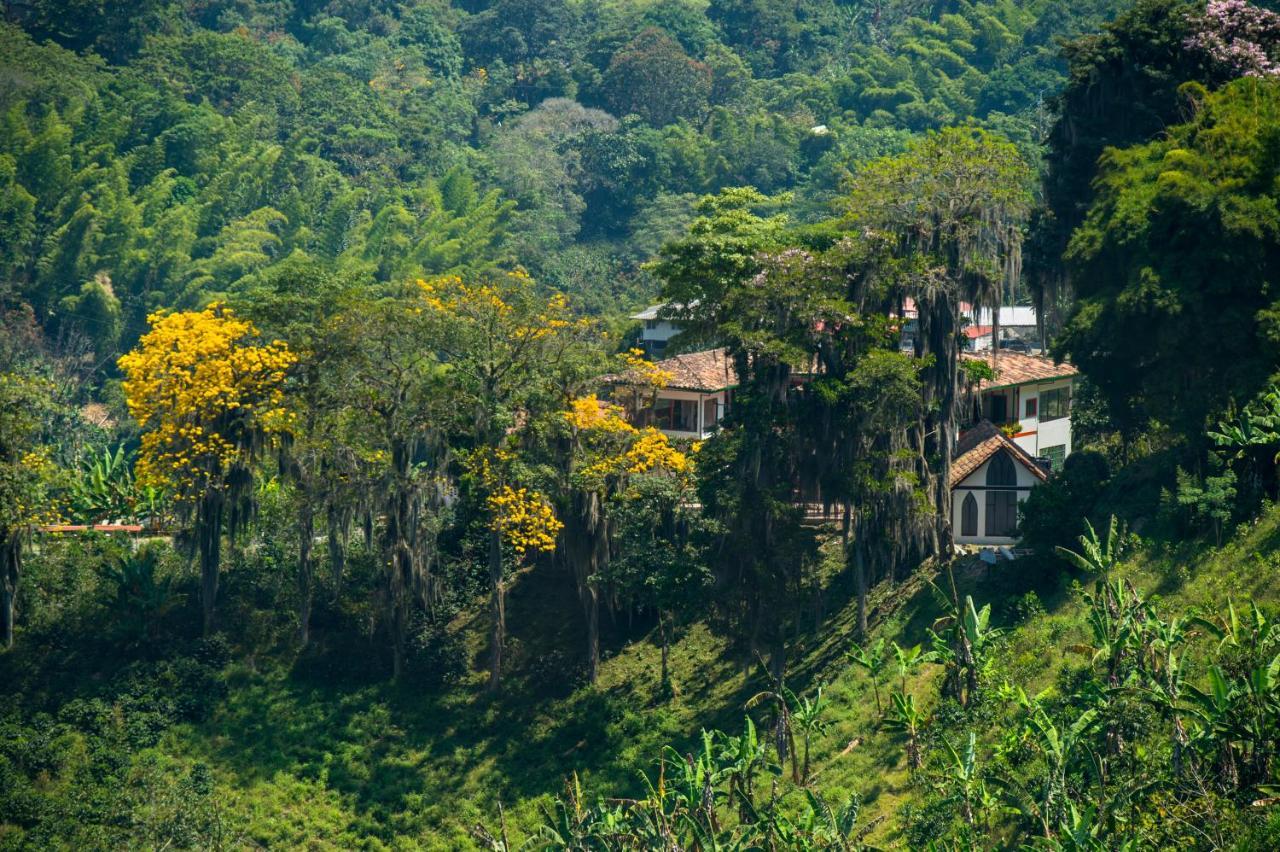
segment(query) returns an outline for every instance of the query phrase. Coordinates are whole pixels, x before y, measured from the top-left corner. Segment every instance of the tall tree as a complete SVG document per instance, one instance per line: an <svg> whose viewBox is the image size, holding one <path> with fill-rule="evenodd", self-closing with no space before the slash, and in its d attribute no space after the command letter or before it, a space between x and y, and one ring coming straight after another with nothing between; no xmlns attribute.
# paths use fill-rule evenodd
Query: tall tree
<svg viewBox="0 0 1280 852"><path fill-rule="evenodd" d="M254 464L270 440L288 428L290 419L283 403L285 376L297 359L285 343L263 341L256 327L223 305L213 304L201 312L158 313L151 316L151 327L136 349L118 361L126 377L123 387L130 412L144 431L138 462L138 481L169 491L192 527L192 538L199 555L204 633L213 631L223 532L234 536L252 511Z"/></svg>
<svg viewBox="0 0 1280 852"><path fill-rule="evenodd" d="M434 567L438 554L435 542L443 520L445 494L441 487L449 461L449 436L458 416L441 357L449 333L415 284L395 288L389 296L367 293L346 299L327 327L338 339L331 362L334 372L326 382L360 419L337 434L367 434L366 441L344 440L371 468L368 475L375 496L369 501L365 526L371 540L376 534L374 515L381 516L380 552L383 570L381 597L392 653L393 677L403 675L409 625L416 607L429 606L439 593Z"/></svg>
<svg viewBox="0 0 1280 852"><path fill-rule="evenodd" d="M674 448L665 435L653 428L637 429L623 417L623 409L589 395L575 400L565 416L570 435L567 526L563 538L564 553L574 573L587 624L588 679L594 684L599 670L599 614L603 577L617 548L617 522L612 515L625 494L632 477L663 472L676 477L688 477L693 467L687 456Z"/></svg>
<svg viewBox="0 0 1280 852"><path fill-rule="evenodd" d="M1069 255L1079 296L1060 341L1060 351L1080 366L1108 400L1111 411L1128 421L1153 415L1202 447L1206 444L1205 429L1234 404L1243 405L1264 387L1274 368L1280 337L1280 305L1270 291L1270 272L1280 260L1280 203L1274 183L1273 151L1280 137L1280 82L1244 78L1211 95L1198 88L1186 91L1197 107L1193 120L1167 129L1163 140L1109 152L1102 158L1095 203L1072 239Z"/></svg>
<svg viewBox="0 0 1280 852"><path fill-rule="evenodd" d="M0 372L0 631L0 639L7 649L14 643L15 603L22 575L23 551L34 525L55 521L55 512L49 499L54 469L42 444L42 414L50 408L52 400L51 389L46 381L19 371Z"/></svg>
<svg viewBox="0 0 1280 852"><path fill-rule="evenodd" d="M591 369L585 355L595 334L592 323L575 318L564 295L543 296L525 272L496 273L471 282L455 276L417 282L426 313L449 332L440 345L451 408L458 414L459 445L502 472L500 452L506 451L538 422L539 412L561 412L567 403L567 394ZM510 522L511 513L490 498L489 578L492 614L490 688L500 687L506 630L505 600L507 584L502 545L503 527ZM478 477L491 498L517 486L507 476Z"/></svg>
<svg viewBox="0 0 1280 852"><path fill-rule="evenodd" d="M872 229L892 239L908 280L905 289L914 297L919 314L917 356L924 358L925 412L916 429L912 444L919 457L919 477L938 513L930 551L946 552L951 544L948 482L956 437L960 304L963 300L995 310L1021 277L1023 227L1029 214L1031 171L1015 146L999 136L974 128L954 128L931 134L910 146L904 154L871 162L855 175L846 202L850 227Z"/></svg>

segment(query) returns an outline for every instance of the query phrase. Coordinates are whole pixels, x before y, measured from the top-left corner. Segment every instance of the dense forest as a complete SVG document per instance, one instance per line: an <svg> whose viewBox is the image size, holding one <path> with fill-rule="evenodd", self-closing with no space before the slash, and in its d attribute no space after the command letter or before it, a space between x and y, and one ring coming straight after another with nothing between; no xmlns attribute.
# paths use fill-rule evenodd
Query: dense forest
<svg viewBox="0 0 1280 852"><path fill-rule="evenodd" d="M1280 294L1280 4L1226 0L603 0L26 0L3 3L0 60L0 849L637 849L1271 849L1280 836ZM1001 376L1001 306L1034 307L1046 365L1072 364L1070 455L1025 462L1038 481L1015 503L1018 550L965 547L951 507L973 409ZM635 312L657 302L680 329L668 352L716 351L734 394L715 430L689 439L652 418L659 395L685 380L645 351ZM992 315L990 359L965 351L982 309ZM1018 412L990 432L1017 456Z"/></svg>

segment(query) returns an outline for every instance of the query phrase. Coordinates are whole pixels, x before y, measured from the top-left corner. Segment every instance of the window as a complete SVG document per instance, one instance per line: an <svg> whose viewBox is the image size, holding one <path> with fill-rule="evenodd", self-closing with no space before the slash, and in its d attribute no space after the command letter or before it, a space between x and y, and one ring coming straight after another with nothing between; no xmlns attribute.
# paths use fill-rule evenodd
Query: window
<svg viewBox="0 0 1280 852"><path fill-rule="evenodd" d="M696 430L698 407L697 402L692 400L679 400L660 398L653 407L653 423L659 430L691 432Z"/></svg>
<svg viewBox="0 0 1280 852"><path fill-rule="evenodd" d="M1033 397L1026 399L1025 404L1024 419L1033 419L1037 417L1038 405L1038 398Z"/></svg>
<svg viewBox="0 0 1280 852"><path fill-rule="evenodd" d="M1016 535L1017 523L1017 492L989 490L986 494L986 535L990 537L1012 537Z"/></svg>
<svg viewBox="0 0 1280 852"><path fill-rule="evenodd" d="M969 491L962 504L961 535L967 537L976 537L978 533L978 504L973 493Z"/></svg>
<svg viewBox="0 0 1280 852"><path fill-rule="evenodd" d="M1070 387L1062 387L1041 391L1039 396L1042 403L1041 408L1040 421L1047 421L1064 418L1070 415Z"/></svg>
<svg viewBox="0 0 1280 852"><path fill-rule="evenodd" d="M1054 471L1061 470L1066 456L1066 446L1064 444L1040 448L1040 456L1049 460Z"/></svg>
<svg viewBox="0 0 1280 852"><path fill-rule="evenodd" d="M989 462L986 475L986 484L990 490L986 491L986 505L985 534L991 537L1012 537L1016 534L1017 520L1017 492L1010 490L996 490L1003 486L1009 488L1017 485L1017 477L1014 461L1007 451L1001 450Z"/></svg>
<svg viewBox="0 0 1280 852"><path fill-rule="evenodd" d="M1016 486L1017 482L1016 472L1013 461L1007 451L1001 450L992 458L987 470L986 483L987 487Z"/></svg>

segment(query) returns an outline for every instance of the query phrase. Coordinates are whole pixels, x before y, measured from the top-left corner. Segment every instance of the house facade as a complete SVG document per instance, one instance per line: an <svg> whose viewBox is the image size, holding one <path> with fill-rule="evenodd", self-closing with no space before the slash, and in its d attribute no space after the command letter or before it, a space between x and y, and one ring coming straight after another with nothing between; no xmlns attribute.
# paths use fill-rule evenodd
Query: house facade
<svg viewBox="0 0 1280 852"><path fill-rule="evenodd" d="M992 423L984 421L962 435L949 479L951 498L950 508L953 537L957 544L980 546L1009 546L1017 543L1018 505L1029 497L1032 490L1048 479L1047 465L1031 456L1019 445L1007 437Z"/></svg>
<svg viewBox="0 0 1280 852"><path fill-rule="evenodd" d="M1077 370L1069 364L1056 364L1046 358L1008 351L960 356L990 365L995 375L967 388L969 410L955 451L949 481L951 500L949 509L955 543L976 546L1009 546L1017 543L1018 507L1072 451L1071 404ZM703 440L716 433L731 406L739 380L732 360L722 348L674 356L653 363L653 372L617 374L603 379L614 402L623 405L635 426L653 426L674 439ZM650 381L655 371L666 383L656 389Z"/></svg>
<svg viewBox="0 0 1280 852"><path fill-rule="evenodd" d="M1056 364L1048 358L1003 350L993 357L991 353L976 355L965 353L962 357L992 365L996 377L978 383L968 419L974 423L984 420L1007 427L1015 442L1033 458L1048 458L1056 470L1072 451L1071 416L1072 395L1078 370L1068 363Z"/></svg>
<svg viewBox="0 0 1280 852"><path fill-rule="evenodd" d="M733 393L738 384L737 373L725 350L721 348L676 356L655 362L654 368L666 377L665 387L653 391L640 377L624 374L605 377L612 399L627 409L632 420L639 427L653 426L672 438L702 440L715 433L732 403Z"/></svg>
<svg viewBox="0 0 1280 852"><path fill-rule="evenodd" d="M650 359L662 358L670 341L683 330L679 323L667 316L669 304L663 303L650 306L636 314L632 314L629 318L641 323L639 343L641 348Z"/></svg>

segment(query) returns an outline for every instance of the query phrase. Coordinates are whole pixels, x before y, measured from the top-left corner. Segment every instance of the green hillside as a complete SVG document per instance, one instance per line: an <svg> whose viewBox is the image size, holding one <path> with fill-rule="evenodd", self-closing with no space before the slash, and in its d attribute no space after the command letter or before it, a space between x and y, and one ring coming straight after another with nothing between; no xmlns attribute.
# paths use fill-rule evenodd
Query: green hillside
<svg viewBox="0 0 1280 852"><path fill-rule="evenodd" d="M289 623L277 613L244 607L225 653L198 644L120 658L101 646L112 620L105 607L86 604L71 630L53 627L4 659L5 678L25 696L30 728L7 723L8 759L42 770L6 793L7 806L38 823L23 833L6 830L7 844L108 846L127 836L151 843L221 837L220 843L313 848L471 848L476 823L497 831L500 803L513 841L524 840L541 824L565 773L575 772L589 797L641 795L640 772L652 774L665 744L695 749L701 727L737 731L748 699L769 684L758 665L703 625L691 625L671 647L675 696L662 698L656 637L644 634L611 650L596 688L571 688L554 662L572 655L577 637L552 617L566 595L562 582L536 573L522 578L510 601L520 655L503 696L486 696L481 676L464 674L448 688L387 684L363 669L357 653L330 646L302 658L288 649ZM942 666L928 663L907 675L906 689L923 711L924 768L912 778L904 737L883 725L867 673L846 659L856 630L847 577L832 576L823 617L797 637L789 684L800 694L824 685L826 729L811 742L813 786L834 803L855 795L861 804L857 825L873 845L922 845L947 817L947 742L960 749L969 730L978 731L979 754L991 788L1002 736L1014 730L1020 712L1001 687L1015 684L1049 704L1066 703L1099 668L1080 647L1093 643L1084 595L1095 580L1036 559L989 567L973 560L954 567L959 592L993 608L992 627L1000 629L983 678L991 688L978 713L967 717L939 699ZM1272 612L1280 595L1274 568L1280 558L1280 512L1269 510L1221 545L1145 540L1107 577L1138 589L1164 618L1192 613L1221 618L1232 601L1247 621L1249 600ZM947 578L928 568L906 583L873 596L871 640L928 645L927 629L945 614L929 585ZM1279 827L1273 815L1269 828L1242 829L1231 818L1216 826L1216 845L1263 849ZM1189 683L1201 685L1218 641L1202 628L1188 642ZM1139 761L1158 763L1169 758L1156 720L1137 718ZM450 640L475 652L484 636L465 615L448 627ZM1170 822L1160 835L1169 846L1197 843L1192 827ZM126 761L122 785L101 786L109 755ZM69 578L61 575L34 578L45 595L65 591ZM85 560L79 546L68 541L61 565ZM892 664L880 688L886 696L900 686ZM1179 819L1225 816L1186 811Z"/></svg>
<svg viewBox="0 0 1280 852"><path fill-rule="evenodd" d="M369 0L27 0L5 3L0 21L0 850L230 849L735 850L1247 850L1280 848L1280 296L1280 10L1237 0ZM680 333L659 346L631 314L659 302ZM984 312L1009 307L1028 325L977 327Z"/></svg>

